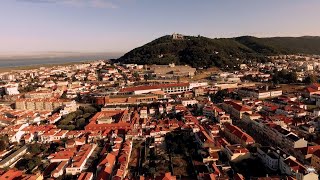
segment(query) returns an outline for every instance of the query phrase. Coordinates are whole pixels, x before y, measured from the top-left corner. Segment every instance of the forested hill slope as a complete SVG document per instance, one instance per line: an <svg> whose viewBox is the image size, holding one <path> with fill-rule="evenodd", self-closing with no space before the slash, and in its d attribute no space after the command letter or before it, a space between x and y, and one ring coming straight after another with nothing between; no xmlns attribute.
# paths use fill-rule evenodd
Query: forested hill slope
<svg viewBox="0 0 320 180"><path fill-rule="evenodd" d="M282 37L262 38L258 38L250 36L245 36L233 38L217 38L213 39L200 36L186 36L181 40L174 40L171 35L167 35L154 40L140 47L134 49L117 59L117 62L143 64L168 64L173 62L177 64L187 64L196 67L208 67L215 66L224 68L229 67L233 67L240 63L247 62L245 63L266 61L267 60L266 56L284 54L296 54L300 53L305 54L320 54L320 37L313 37L309 36L299 37Z"/></svg>

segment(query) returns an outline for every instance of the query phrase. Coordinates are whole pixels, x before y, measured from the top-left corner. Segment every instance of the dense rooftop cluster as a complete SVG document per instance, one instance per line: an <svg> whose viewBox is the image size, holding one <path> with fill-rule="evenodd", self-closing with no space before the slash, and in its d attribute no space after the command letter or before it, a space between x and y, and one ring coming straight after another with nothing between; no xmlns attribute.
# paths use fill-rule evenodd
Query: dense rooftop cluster
<svg viewBox="0 0 320 180"><path fill-rule="evenodd" d="M196 70L188 66L159 65L114 64L107 61L97 61L79 64L7 72L0 74L1 83L0 126L0 179L77 179L81 180L156 179L197 179L201 180L212 179L295 179L300 180L317 179L320 168L320 139L318 135L320 110L320 83L298 84L295 89L268 83L274 79L269 71L284 67L291 68L290 63L300 63L302 56L269 57L275 60L255 67L243 64L240 71L211 73L208 78L196 79L204 70ZM307 67L313 63L306 59L300 68ZM303 70L310 74L311 68ZM288 58L297 59L289 62ZM313 64L313 72L317 66Z"/></svg>

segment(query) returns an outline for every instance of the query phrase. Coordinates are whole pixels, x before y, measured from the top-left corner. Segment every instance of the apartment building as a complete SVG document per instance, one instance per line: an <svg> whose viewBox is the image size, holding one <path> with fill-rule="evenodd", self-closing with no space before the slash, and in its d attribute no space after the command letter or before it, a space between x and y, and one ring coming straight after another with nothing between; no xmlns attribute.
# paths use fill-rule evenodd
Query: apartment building
<svg viewBox="0 0 320 180"><path fill-rule="evenodd" d="M191 90L190 84L188 83L176 83L172 84L164 84L149 86L140 86L123 88L119 90L119 93L122 94L145 94L150 93L156 91L162 91L169 94L173 94L186 92Z"/></svg>
<svg viewBox="0 0 320 180"><path fill-rule="evenodd" d="M227 156L230 161L235 162L241 161L242 159L246 159L250 157L250 153L249 150L239 144L234 144L236 145L228 145L223 148L223 151Z"/></svg>
<svg viewBox="0 0 320 180"><path fill-rule="evenodd" d="M244 146L255 143L254 139L251 136L244 132L238 127L234 125L227 123L226 122L223 126L223 129L226 137L231 141Z"/></svg>
<svg viewBox="0 0 320 180"><path fill-rule="evenodd" d="M34 110L47 111L51 111L57 108L70 103L70 100L59 99L55 98L48 98L50 99L44 98L39 99L25 98L21 98L16 100L15 105L16 109L23 110Z"/></svg>
<svg viewBox="0 0 320 180"><path fill-rule="evenodd" d="M274 123L261 119L255 119L257 120L247 121L242 121L247 123L249 127L255 131L256 135L260 137L260 139L262 139L266 141L264 142L275 144L286 150L292 152L290 153L294 153L295 157L299 155L300 151L295 151L299 148L303 148L307 147L308 143L304 138L300 138L300 137L289 130L284 128L279 125L277 125Z"/></svg>
<svg viewBox="0 0 320 180"><path fill-rule="evenodd" d="M282 95L282 90L280 89L272 89L264 88L266 89L250 88L242 88L238 90L239 95L246 97L251 97L259 99L263 99L277 97Z"/></svg>
<svg viewBox="0 0 320 180"><path fill-rule="evenodd" d="M258 156L261 160L265 166L274 171L276 171L280 168L279 165L280 162L278 161L283 161L288 158L292 158L296 159L292 156L291 156L280 149L275 149L277 148L266 146L265 146L258 148L257 151Z"/></svg>
<svg viewBox="0 0 320 180"><path fill-rule="evenodd" d="M228 113L232 116L237 119L241 119L243 114L245 113L252 114L252 111L249 106L243 105L241 101L231 101L227 100L229 101L224 101L222 105L222 108Z"/></svg>

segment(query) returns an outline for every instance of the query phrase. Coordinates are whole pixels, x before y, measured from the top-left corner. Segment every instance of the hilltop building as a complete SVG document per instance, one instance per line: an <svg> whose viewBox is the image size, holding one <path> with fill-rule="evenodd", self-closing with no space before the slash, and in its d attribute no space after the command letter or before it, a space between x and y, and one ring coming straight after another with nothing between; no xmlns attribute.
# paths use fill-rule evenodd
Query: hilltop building
<svg viewBox="0 0 320 180"><path fill-rule="evenodd" d="M172 35L172 39L175 40L184 40L184 36L182 34L174 33Z"/></svg>

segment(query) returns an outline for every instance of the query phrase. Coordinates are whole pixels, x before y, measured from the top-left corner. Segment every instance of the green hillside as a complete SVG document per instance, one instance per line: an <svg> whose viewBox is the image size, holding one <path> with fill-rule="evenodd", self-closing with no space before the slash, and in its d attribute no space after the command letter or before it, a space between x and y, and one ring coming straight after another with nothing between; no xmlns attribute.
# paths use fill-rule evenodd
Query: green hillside
<svg viewBox="0 0 320 180"><path fill-rule="evenodd" d="M247 63L254 62L264 62L268 60L265 56L284 54L296 54L300 53L311 54L320 54L320 37L284 37L262 38L258 38L249 36L245 36L234 38L228 38L212 39L204 37L185 36L183 40L173 40L171 36L167 35L159 38L140 47L134 49L117 59L118 62L126 63L149 64L168 64L173 62L177 64L187 64L196 67L207 67L216 66L222 68L232 68L243 62Z"/></svg>

